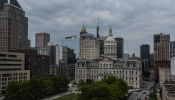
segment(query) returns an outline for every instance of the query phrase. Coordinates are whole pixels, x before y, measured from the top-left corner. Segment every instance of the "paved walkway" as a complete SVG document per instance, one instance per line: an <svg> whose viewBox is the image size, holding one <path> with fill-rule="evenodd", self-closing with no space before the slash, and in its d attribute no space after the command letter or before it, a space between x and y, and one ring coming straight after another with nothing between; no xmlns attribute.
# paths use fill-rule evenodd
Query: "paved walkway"
<svg viewBox="0 0 175 100"><path fill-rule="evenodd" d="M51 95L44 98L38 100L52 100L63 96L68 94L75 93L81 93L74 90L76 89L74 87L71 91L71 89L68 89L68 91L64 91L64 92Z"/></svg>

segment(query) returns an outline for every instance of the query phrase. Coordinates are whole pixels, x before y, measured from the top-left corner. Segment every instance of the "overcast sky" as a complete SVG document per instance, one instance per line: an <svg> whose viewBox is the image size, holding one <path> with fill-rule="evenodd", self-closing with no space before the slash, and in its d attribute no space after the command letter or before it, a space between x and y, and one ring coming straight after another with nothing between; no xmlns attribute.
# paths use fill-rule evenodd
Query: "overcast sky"
<svg viewBox="0 0 175 100"><path fill-rule="evenodd" d="M107 36L109 32L109 28L111 25L113 32L113 37L124 37L124 52L130 54L134 53L138 56L140 56L140 45L145 44L150 44L150 52L153 52L153 34L157 34L161 33L166 34L170 34L171 38L171 42L175 40L175 8L174 3L175 5L175 0L18 0L21 5L26 13L26 17L29 19L28 23L29 25L28 30L28 37L31 41L31 46L34 47L35 45L35 33L40 32L45 32L50 33L51 37L51 42L57 44L61 44L61 37L76 35L80 35L79 34L83 25L83 21L84 19L84 24L86 28L87 32L96 35L96 28L98 24L98 17L101 19L99 24L100 28L99 32L101 36Z"/></svg>

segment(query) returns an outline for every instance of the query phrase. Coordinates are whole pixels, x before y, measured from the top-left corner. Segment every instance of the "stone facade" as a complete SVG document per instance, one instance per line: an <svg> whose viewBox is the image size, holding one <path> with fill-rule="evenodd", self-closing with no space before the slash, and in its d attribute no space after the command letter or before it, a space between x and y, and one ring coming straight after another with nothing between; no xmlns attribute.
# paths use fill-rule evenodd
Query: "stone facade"
<svg viewBox="0 0 175 100"><path fill-rule="evenodd" d="M162 87L162 100L174 100L175 96L175 84L163 84Z"/></svg>
<svg viewBox="0 0 175 100"><path fill-rule="evenodd" d="M95 39L83 39L85 40L80 40L79 55L79 59L83 59L82 58L90 60L90 59L94 59L100 57L100 42Z"/></svg>
<svg viewBox="0 0 175 100"><path fill-rule="evenodd" d="M96 81L99 81L105 77L111 76L115 76L118 80L120 78L125 80L128 84L129 86L133 86L135 88L139 88L141 84L142 78L142 64L139 60L132 58L125 60L127 59L117 59L117 42L113 37L112 33L112 29L110 26L108 36L104 43L104 57L96 58L98 59L93 59L89 60L83 59L78 60L76 64L75 65L75 81L78 83L80 79L82 79L86 81L86 79L92 79Z"/></svg>
<svg viewBox="0 0 175 100"><path fill-rule="evenodd" d="M142 66L140 62L140 61L137 60L132 58L128 59L125 61L116 61L109 58L103 58L105 59L97 60L91 60L89 61L84 59L78 60L75 66L75 81L78 82L79 82L80 79L82 79L86 81L86 79L94 79L95 81L99 81L103 78L109 76L114 76L118 79L120 78L125 80L128 84L129 86L133 86L135 88L139 88L140 84L141 86L142 76Z"/></svg>
<svg viewBox="0 0 175 100"><path fill-rule="evenodd" d="M167 82L165 83L174 83L175 80L175 76L171 74L171 68L164 68L160 67L159 70L159 77L160 87L163 83Z"/></svg>
<svg viewBox="0 0 175 100"><path fill-rule="evenodd" d="M0 54L0 94L3 93L4 95L5 91L5 88L12 80L18 82L23 82L25 80L29 80L30 78L30 70L25 70L25 55L24 53L20 53L8 52L1 51Z"/></svg>

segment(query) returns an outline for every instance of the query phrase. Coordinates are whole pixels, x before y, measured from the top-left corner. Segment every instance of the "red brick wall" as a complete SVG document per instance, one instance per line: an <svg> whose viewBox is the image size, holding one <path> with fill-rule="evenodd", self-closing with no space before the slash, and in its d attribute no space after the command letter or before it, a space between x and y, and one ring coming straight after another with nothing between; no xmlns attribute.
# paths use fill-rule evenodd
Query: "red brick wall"
<svg viewBox="0 0 175 100"><path fill-rule="evenodd" d="M171 67L170 62L171 61L155 61L154 64L155 78L159 80L159 67L166 68L170 68Z"/></svg>

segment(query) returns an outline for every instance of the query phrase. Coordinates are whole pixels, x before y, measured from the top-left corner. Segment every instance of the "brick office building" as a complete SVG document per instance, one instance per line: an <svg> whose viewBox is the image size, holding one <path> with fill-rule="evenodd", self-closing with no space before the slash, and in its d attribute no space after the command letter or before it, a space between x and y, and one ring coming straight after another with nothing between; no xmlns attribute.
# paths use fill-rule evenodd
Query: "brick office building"
<svg viewBox="0 0 175 100"><path fill-rule="evenodd" d="M161 67L170 68L171 66L170 61L155 61L154 63L155 67L154 65L155 69L154 67L155 73L155 78L158 79L159 79L159 67Z"/></svg>
<svg viewBox="0 0 175 100"><path fill-rule="evenodd" d="M25 17L25 12L18 2L17 0L0 0L0 33L0 51L9 51L14 50L27 49L28 47L28 19L29 18Z"/></svg>
<svg viewBox="0 0 175 100"><path fill-rule="evenodd" d="M24 53L25 55L25 70L30 70L30 77L31 79L34 75L36 78L45 77L49 77L49 69L50 71L49 64L49 56L45 55L41 55L37 54L37 51L35 50L31 50L25 49L27 50L13 50L13 52Z"/></svg>

